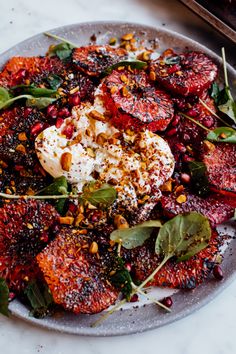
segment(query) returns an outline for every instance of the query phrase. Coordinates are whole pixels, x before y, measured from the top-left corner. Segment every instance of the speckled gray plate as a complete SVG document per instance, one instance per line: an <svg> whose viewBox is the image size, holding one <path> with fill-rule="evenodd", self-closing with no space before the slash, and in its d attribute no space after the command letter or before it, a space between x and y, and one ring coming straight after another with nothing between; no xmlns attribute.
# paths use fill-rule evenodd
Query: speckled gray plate
<svg viewBox="0 0 236 354"><path fill-rule="evenodd" d="M232 240L230 249L226 250L225 257L223 264L224 279L220 282L210 279L193 291L179 292L173 295L174 305L171 313L167 313L150 304L136 309L130 309L116 312L98 327L92 328L89 326L101 315L75 315L68 313L63 313L55 318L50 318L39 320L29 317L27 308L17 300L13 301L10 306L11 313L27 321L40 326L69 333L84 335L99 336L120 335L140 332L158 327L174 321L186 316L196 310L210 301L234 279L236 274L236 257L231 257L230 252L236 254L236 240ZM161 48L173 47L178 49L185 48L202 51L212 56L220 66L221 61L218 56L200 44L180 34L159 28L154 28L142 25L136 24L117 22L98 22L92 23L75 24L51 30L50 32L61 36L81 45L85 45L91 42L90 38L93 33L97 38L97 43L106 43L110 37L119 36L128 32L134 32L137 38L144 38L147 42L156 39L159 43ZM0 56L0 67L11 57L15 55L23 56L44 55L49 45L56 42L42 35L41 33L15 46ZM236 73L232 67L229 67L229 75L231 81L236 80Z"/></svg>

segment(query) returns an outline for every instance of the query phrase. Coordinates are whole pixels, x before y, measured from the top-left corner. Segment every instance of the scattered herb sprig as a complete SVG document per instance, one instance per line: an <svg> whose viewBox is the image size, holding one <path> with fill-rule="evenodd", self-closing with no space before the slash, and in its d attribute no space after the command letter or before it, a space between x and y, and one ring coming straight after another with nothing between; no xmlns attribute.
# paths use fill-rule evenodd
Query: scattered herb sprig
<svg viewBox="0 0 236 354"><path fill-rule="evenodd" d="M47 285L45 284L40 284L35 280L31 282L30 282L24 291L24 293L26 296L32 308L30 314L36 318L42 318L46 316L49 312L50 307L53 303L53 298Z"/></svg>
<svg viewBox="0 0 236 354"><path fill-rule="evenodd" d="M114 70L120 67L131 67L131 69L140 69L138 70L144 69L147 65L147 63L143 61L139 60L134 60L135 59L131 60L124 60L114 64L110 66L104 71L102 75L107 75L111 73Z"/></svg>
<svg viewBox="0 0 236 354"><path fill-rule="evenodd" d="M67 60L71 55L74 48L78 47L77 45L59 36L46 32L43 34L45 35L61 42L63 42L56 45L50 46L47 54L48 54L49 57L53 56L57 56L62 60Z"/></svg>

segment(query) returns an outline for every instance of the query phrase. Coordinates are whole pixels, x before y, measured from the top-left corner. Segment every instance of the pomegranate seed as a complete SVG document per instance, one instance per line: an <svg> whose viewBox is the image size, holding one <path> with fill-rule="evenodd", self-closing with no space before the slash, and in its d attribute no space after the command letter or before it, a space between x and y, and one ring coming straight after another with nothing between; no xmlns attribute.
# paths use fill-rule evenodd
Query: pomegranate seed
<svg viewBox="0 0 236 354"><path fill-rule="evenodd" d="M199 112L195 109L194 108L189 110L185 113L189 116L192 117L197 117L199 114Z"/></svg>
<svg viewBox="0 0 236 354"><path fill-rule="evenodd" d="M185 183L189 183L191 178L189 174L185 173L182 173L180 177L182 182Z"/></svg>
<svg viewBox="0 0 236 354"><path fill-rule="evenodd" d="M74 203L70 202L68 208L69 211L73 213L75 213L77 209L77 207Z"/></svg>
<svg viewBox="0 0 236 354"><path fill-rule="evenodd" d="M214 125L214 121L215 122L213 117L211 116L207 116L203 118L202 123L202 124L208 128L210 128Z"/></svg>
<svg viewBox="0 0 236 354"><path fill-rule="evenodd" d="M132 268L131 264L130 263L126 263L125 266L125 268L129 271L127 272L131 272Z"/></svg>
<svg viewBox="0 0 236 354"><path fill-rule="evenodd" d="M58 114L58 112L57 108L53 105L49 105L47 109L47 115L53 119L56 119Z"/></svg>
<svg viewBox="0 0 236 354"><path fill-rule="evenodd" d="M68 108L65 107L61 109L58 114L60 118L61 117L69 117L70 115L70 110L69 112Z"/></svg>
<svg viewBox="0 0 236 354"><path fill-rule="evenodd" d="M194 158L187 155L184 155L183 157L183 161L186 162L190 162L196 160Z"/></svg>
<svg viewBox="0 0 236 354"><path fill-rule="evenodd" d="M166 132L166 136L172 136L176 134L177 132L177 128L174 128L170 129L170 130Z"/></svg>
<svg viewBox="0 0 236 354"><path fill-rule="evenodd" d="M9 301L11 301L15 298L16 294L12 292L10 292L9 295Z"/></svg>
<svg viewBox="0 0 236 354"><path fill-rule="evenodd" d="M63 134L65 135L67 139L71 139L74 131L74 126L72 125L68 125L63 129L62 134Z"/></svg>
<svg viewBox="0 0 236 354"><path fill-rule="evenodd" d="M26 107L24 110L24 118L27 118L28 117L31 112L32 114L33 109L29 107Z"/></svg>
<svg viewBox="0 0 236 354"><path fill-rule="evenodd" d="M58 118L55 125L57 129L59 129L63 123L64 121L64 119L60 118Z"/></svg>
<svg viewBox="0 0 236 354"><path fill-rule="evenodd" d="M69 100L69 104L72 106L76 106L79 105L81 100L80 99L79 95L77 94L72 95L70 96L68 102Z"/></svg>
<svg viewBox="0 0 236 354"><path fill-rule="evenodd" d="M38 122L31 127L31 132L30 130L31 135L35 136L39 134L44 128L44 124L40 122Z"/></svg>
<svg viewBox="0 0 236 354"><path fill-rule="evenodd" d="M171 297L165 297L161 302L162 304L169 308L173 305L173 302Z"/></svg>
<svg viewBox="0 0 236 354"><path fill-rule="evenodd" d="M180 117L176 115L174 119L172 120L171 125L175 127L176 126L177 126L180 120Z"/></svg>
<svg viewBox="0 0 236 354"><path fill-rule="evenodd" d="M23 69L21 69L15 74L14 79L13 78L15 84L20 84L26 77L28 73L27 70Z"/></svg>
<svg viewBox="0 0 236 354"><path fill-rule="evenodd" d="M223 273L222 269L219 265L215 265L213 269L213 273L214 277L218 280L222 280L223 278Z"/></svg>
<svg viewBox="0 0 236 354"><path fill-rule="evenodd" d="M99 211L95 211L92 213L91 220L93 222L98 222L101 217L101 212Z"/></svg>
<svg viewBox="0 0 236 354"><path fill-rule="evenodd" d="M167 74L170 74L175 73L175 72L180 70L181 68L178 64L174 64L173 66L169 68L167 72L169 73Z"/></svg>
<svg viewBox="0 0 236 354"><path fill-rule="evenodd" d="M15 165L15 169L16 171L20 171L24 169L25 168L21 165Z"/></svg>
<svg viewBox="0 0 236 354"><path fill-rule="evenodd" d="M130 302L136 302L140 299L139 298L137 294L136 294L132 295L132 297L130 298Z"/></svg>
<svg viewBox="0 0 236 354"><path fill-rule="evenodd" d="M177 143L175 146L177 149L178 150L183 153L187 152L186 151L186 147L181 143Z"/></svg>
<svg viewBox="0 0 236 354"><path fill-rule="evenodd" d="M186 106L186 103L183 101L179 101L175 104L177 104L178 109L182 111L185 110Z"/></svg>
<svg viewBox="0 0 236 354"><path fill-rule="evenodd" d="M48 242L49 238L47 233L45 232L43 232L40 238L41 241L44 242Z"/></svg>

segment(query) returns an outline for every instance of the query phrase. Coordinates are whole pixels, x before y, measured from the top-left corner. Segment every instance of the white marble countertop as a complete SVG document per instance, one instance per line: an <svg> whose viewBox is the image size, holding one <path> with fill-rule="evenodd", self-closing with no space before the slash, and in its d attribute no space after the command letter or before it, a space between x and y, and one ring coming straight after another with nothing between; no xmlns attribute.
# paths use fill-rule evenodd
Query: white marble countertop
<svg viewBox="0 0 236 354"><path fill-rule="evenodd" d="M131 335L122 337L98 338L79 337L45 330L35 327L15 318L6 319L1 315L0 320L0 352L4 354L66 354L70 353L93 354L133 354L170 353L181 354L235 354L236 348L235 331L236 281L230 287L209 304L197 312L177 322L159 329L136 335ZM177 1L173 0L121 0L117 1L105 0L42 0L38 1L26 0L10 0L1 2L0 17L0 30L1 36L0 53L18 42L39 32L67 24L97 20L118 20L138 22L146 24L164 26L190 36L218 52L223 44L226 48L231 62L233 65L233 45L217 33Z"/></svg>

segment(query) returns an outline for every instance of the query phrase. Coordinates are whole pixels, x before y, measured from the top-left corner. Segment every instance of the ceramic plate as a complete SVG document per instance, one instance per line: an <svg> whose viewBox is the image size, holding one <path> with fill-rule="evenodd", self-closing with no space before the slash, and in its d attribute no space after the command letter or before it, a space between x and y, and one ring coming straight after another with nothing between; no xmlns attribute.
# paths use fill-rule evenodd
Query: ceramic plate
<svg viewBox="0 0 236 354"><path fill-rule="evenodd" d="M173 295L174 306L171 313L167 313L157 308L157 305L149 304L135 308L131 307L115 313L98 327L92 328L89 326L101 315L75 315L68 313L63 313L55 318L50 318L39 320L29 317L29 309L15 299L10 305L11 312L15 315L27 321L47 328L75 334L97 336L121 335L139 332L159 327L179 319L193 312L211 300L221 291L234 279L236 272L236 257L231 257L230 253L236 253L236 240L233 239L230 246L225 252L225 258L223 263L224 279L220 282L210 279L194 290L185 292L179 291ZM134 32L136 38L141 38L151 43L154 40L158 42L161 49L171 47L177 50L180 49L200 50L211 56L220 66L221 60L218 56L202 45L186 37L174 32L161 28L154 28L142 25L118 22L97 22L91 23L76 24L58 28L50 31L52 33L70 40L79 45L86 45L91 42L90 35L95 34L97 38L97 43L107 43L109 38L114 37L120 37L123 33ZM50 44L56 43L42 34L39 34L15 46L0 56L0 67L11 57L17 55L22 56L44 55ZM229 76L231 81L236 80L236 73L232 67L229 67ZM229 233L235 231L235 225L231 224ZM224 232L223 225L221 230Z"/></svg>

